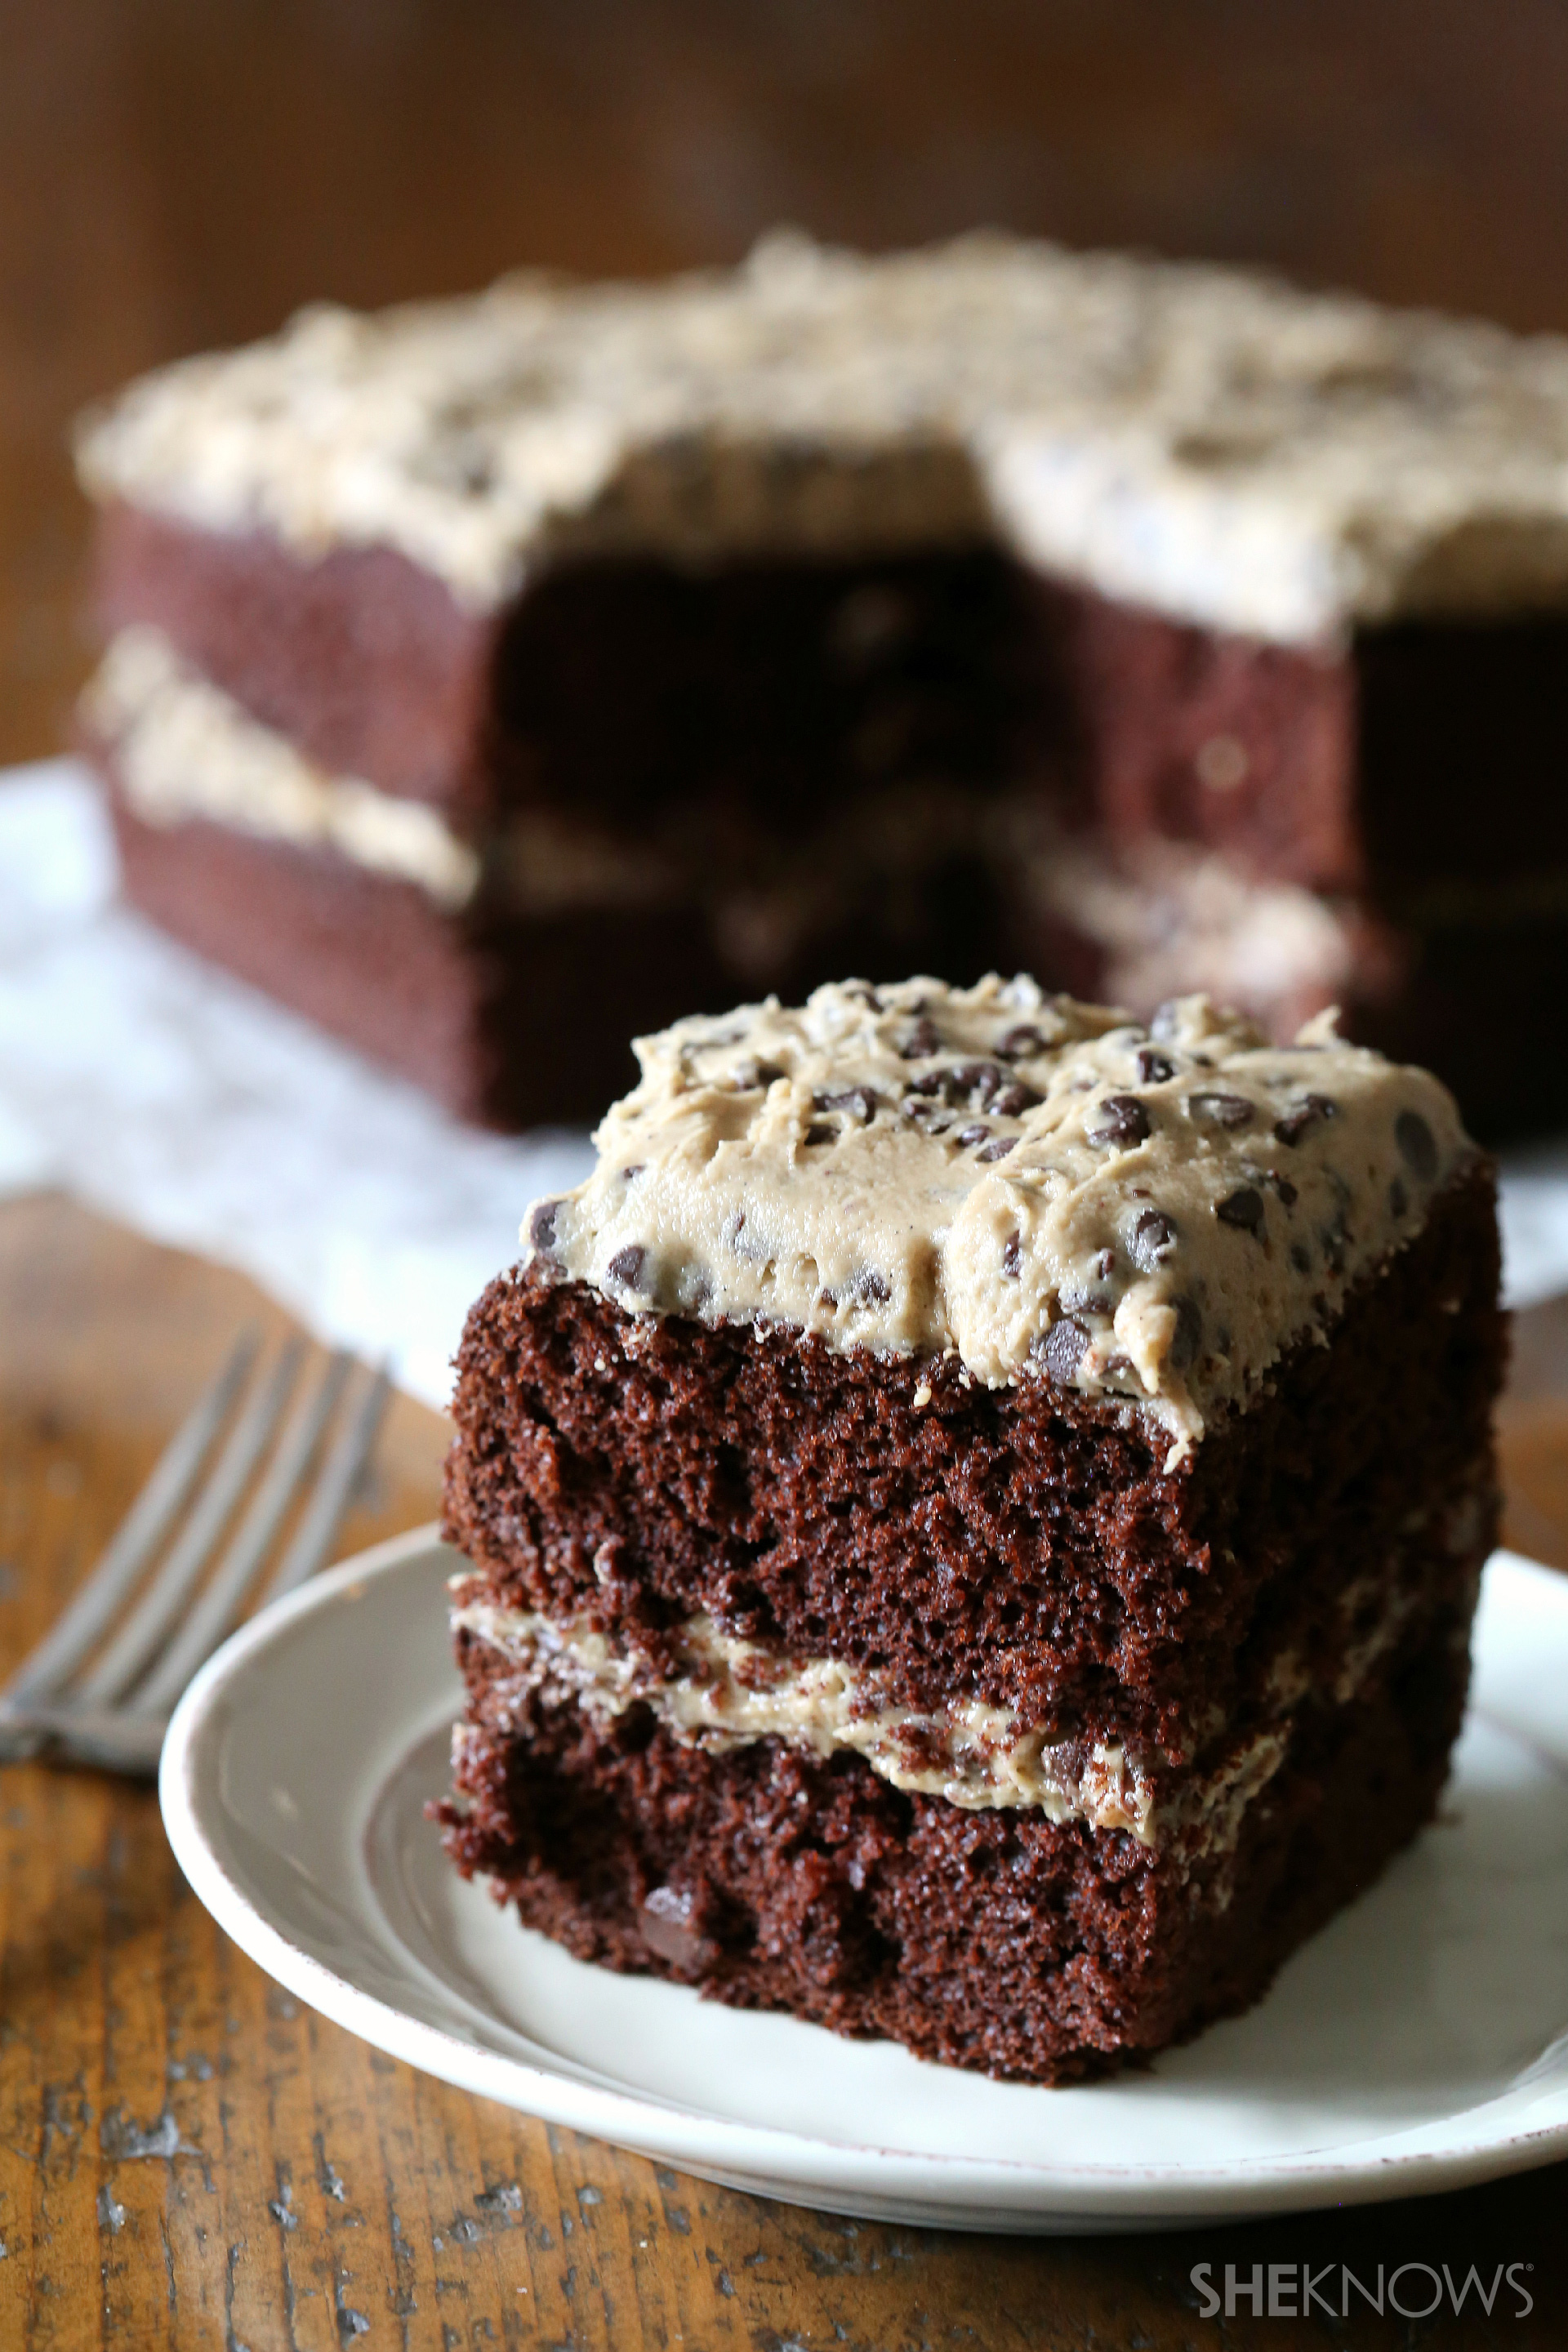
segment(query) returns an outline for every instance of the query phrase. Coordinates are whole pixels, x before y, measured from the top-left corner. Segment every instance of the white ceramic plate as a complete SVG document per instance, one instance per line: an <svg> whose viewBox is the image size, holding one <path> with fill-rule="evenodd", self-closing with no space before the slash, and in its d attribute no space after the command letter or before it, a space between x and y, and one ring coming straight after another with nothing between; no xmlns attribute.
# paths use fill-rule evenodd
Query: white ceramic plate
<svg viewBox="0 0 1568 2352"><path fill-rule="evenodd" d="M447 1651L444 1581L453 1560L425 1530L350 1561L244 1627L210 1662L180 1704L163 1755L161 1800L174 1850L197 1895L237 1943L292 1992L370 2042L469 2090L735 2186L857 2215L998 2230L1086 2231L1384 2199L1460 2185L1568 2155L1568 1579L1503 1553L1489 1564L1479 1626L1477 1689L1443 1816L1365 1897L1293 1958L1263 2005L1134 2075L1056 2091L994 2083L783 2018L731 2011L687 1989L581 1965L450 1872L422 1806L446 1788L448 1734L460 1696Z"/></svg>

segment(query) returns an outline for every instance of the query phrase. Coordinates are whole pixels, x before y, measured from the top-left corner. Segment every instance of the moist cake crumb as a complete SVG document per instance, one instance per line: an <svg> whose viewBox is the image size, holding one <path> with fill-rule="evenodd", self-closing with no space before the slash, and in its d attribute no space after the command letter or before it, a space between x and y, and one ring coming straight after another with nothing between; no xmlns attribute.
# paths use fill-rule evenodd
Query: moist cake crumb
<svg viewBox="0 0 1568 2352"><path fill-rule="evenodd" d="M528 1213L525 1257L476 1304L459 1353L446 1528L464 1556L452 1616L468 1697L443 1822L453 1860L577 1955L996 2074L1050 2083L1146 2055L1255 2000L1301 1937L1362 1889L1434 1811L1465 1701L1470 1621L1499 1508L1489 1416L1504 1355L1492 1175L1435 1081L1337 1042L1327 1023L1282 1050L1202 1001L1173 1005L1153 1034L1127 1016L992 978L973 989L841 982L794 1010L770 1003L641 1041L644 1084L606 1117L588 1182ZM1018 1148L984 1167L960 1137L978 1099ZM1164 1344L1117 1361L1127 1297ZM963 1220L1002 1183L1011 1221L987 1212L983 1265ZM942 1107L943 1128L904 1117L906 1101Z"/></svg>

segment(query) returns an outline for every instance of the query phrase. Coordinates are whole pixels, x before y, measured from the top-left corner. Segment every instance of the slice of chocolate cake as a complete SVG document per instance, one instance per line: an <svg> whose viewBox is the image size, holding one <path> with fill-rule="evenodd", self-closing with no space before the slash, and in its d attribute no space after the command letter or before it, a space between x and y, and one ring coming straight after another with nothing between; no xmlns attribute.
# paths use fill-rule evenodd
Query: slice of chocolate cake
<svg viewBox="0 0 1568 2352"><path fill-rule="evenodd" d="M459 1354L447 1525L469 1563L453 1606L468 1700L445 1821L452 1857L575 1954L1002 2074L1054 2082L1157 2049L1257 1999L1289 1950L1364 1885L1433 1813L1466 1696L1468 1626L1498 1510L1489 1419L1504 1352L1491 1172L1435 1079L1339 1042L1321 1021L1284 1049L1200 997L1171 1003L1151 1026L994 976L974 987L826 985L798 1012L771 1002L642 1041L643 1083L604 1120L593 1178L529 1213L526 1257L475 1306Z"/></svg>
<svg viewBox="0 0 1568 2352"><path fill-rule="evenodd" d="M83 721L111 790L130 895L166 925L474 1115L506 1123L591 1111L628 1079L631 1029L771 989L796 996L837 969L980 971L1006 959L1133 1003L1214 985L1279 1036L1331 1002L1365 1040L1427 1054L1491 1127L1549 1122L1568 1102L1568 345L1290 289L1262 277L984 237L876 260L771 238L742 270L604 289L521 278L474 299L363 318L319 308L253 349L186 362L134 385L82 435L81 478L100 506L100 609L111 640Z"/></svg>

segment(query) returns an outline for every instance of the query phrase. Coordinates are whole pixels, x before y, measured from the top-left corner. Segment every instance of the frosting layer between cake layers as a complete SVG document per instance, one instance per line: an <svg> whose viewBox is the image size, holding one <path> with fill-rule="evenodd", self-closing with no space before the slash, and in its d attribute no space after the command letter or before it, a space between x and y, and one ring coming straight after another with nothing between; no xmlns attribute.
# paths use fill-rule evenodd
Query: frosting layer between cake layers
<svg viewBox="0 0 1568 2352"><path fill-rule="evenodd" d="M221 531L267 531L308 556L337 544L392 544L484 610L560 554L645 553L681 562L991 542L1115 598L1265 639L1317 643L1397 613L1502 611L1568 604L1568 342L1296 291L1260 275L1062 250L988 234L915 254L870 260L783 236L763 242L743 271L601 289L520 277L470 299L408 307L369 318L319 306L275 338L238 352L192 359L142 381L83 431L79 461L88 488Z"/></svg>
<svg viewBox="0 0 1568 2352"><path fill-rule="evenodd" d="M533 1206L523 1234L536 1258L633 1311L805 1328L837 1349L957 1356L971 1374L994 1387L1034 1374L1152 1410L1185 1451L1218 1407L1245 1402L1291 1343L1330 1326L1350 1285L1420 1232L1430 1200L1473 1154L1450 1096L1430 1075L1338 1041L1326 1016L1282 1048L1201 996L1176 1001L1146 1030L1118 1011L1045 995L1031 979L989 977L967 990L921 978L889 987L830 983L795 1010L771 1000L724 1016L693 1018L637 1044L643 1081L600 1125L596 1171L574 1193Z"/></svg>

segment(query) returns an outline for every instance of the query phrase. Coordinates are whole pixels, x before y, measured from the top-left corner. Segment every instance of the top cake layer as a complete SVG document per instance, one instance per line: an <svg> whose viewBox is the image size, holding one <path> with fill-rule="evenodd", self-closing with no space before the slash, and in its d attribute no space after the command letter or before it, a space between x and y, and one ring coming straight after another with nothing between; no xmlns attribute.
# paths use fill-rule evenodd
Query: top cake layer
<svg viewBox="0 0 1568 2352"><path fill-rule="evenodd" d="M1200 996L1165 1007L1150 1032L1117 1012L1045 995L1031 980L989 977L967 991L921 978L882 989L854 982L819 988L802 1010L766 1004L684 1022L637 1045L644 1078L597 1130L597 1170L574 1193L534 1207L524 1234L536 1255L630 1309L804 1328L836 1348L955 1355L990 1385L1037 1375L1152 1409L1184 1448L1219 1404L1244 1401L1293 1341L1331 1323L1349 1286L1421 1230L1431 1198L1473 1153L1451 1098L1433 1076L1337 1041L1326 1017L1282 1049Z"/></svg>
<svg viewBox="0 0 1568 2352"><path fill-rule="evenodd" d="M305 311L279 336L235 353L195 358L141 381L83 432L79 462L88 488L221 531L272 531L307 557L340 543L396 546L482 611L563 552L637 552L697 562L743 554L854 554L988 540L1105 593L1205 624L1283 641L1331 643L1358 622L1433 611L1486 613L1568 603L1568 342L1296 291L1258 275L1060 250L987 234L911 255L868 260L785 235L766 240L742 271L595 289L521 277L476 298L363 317L331 307Z"/></svg>

